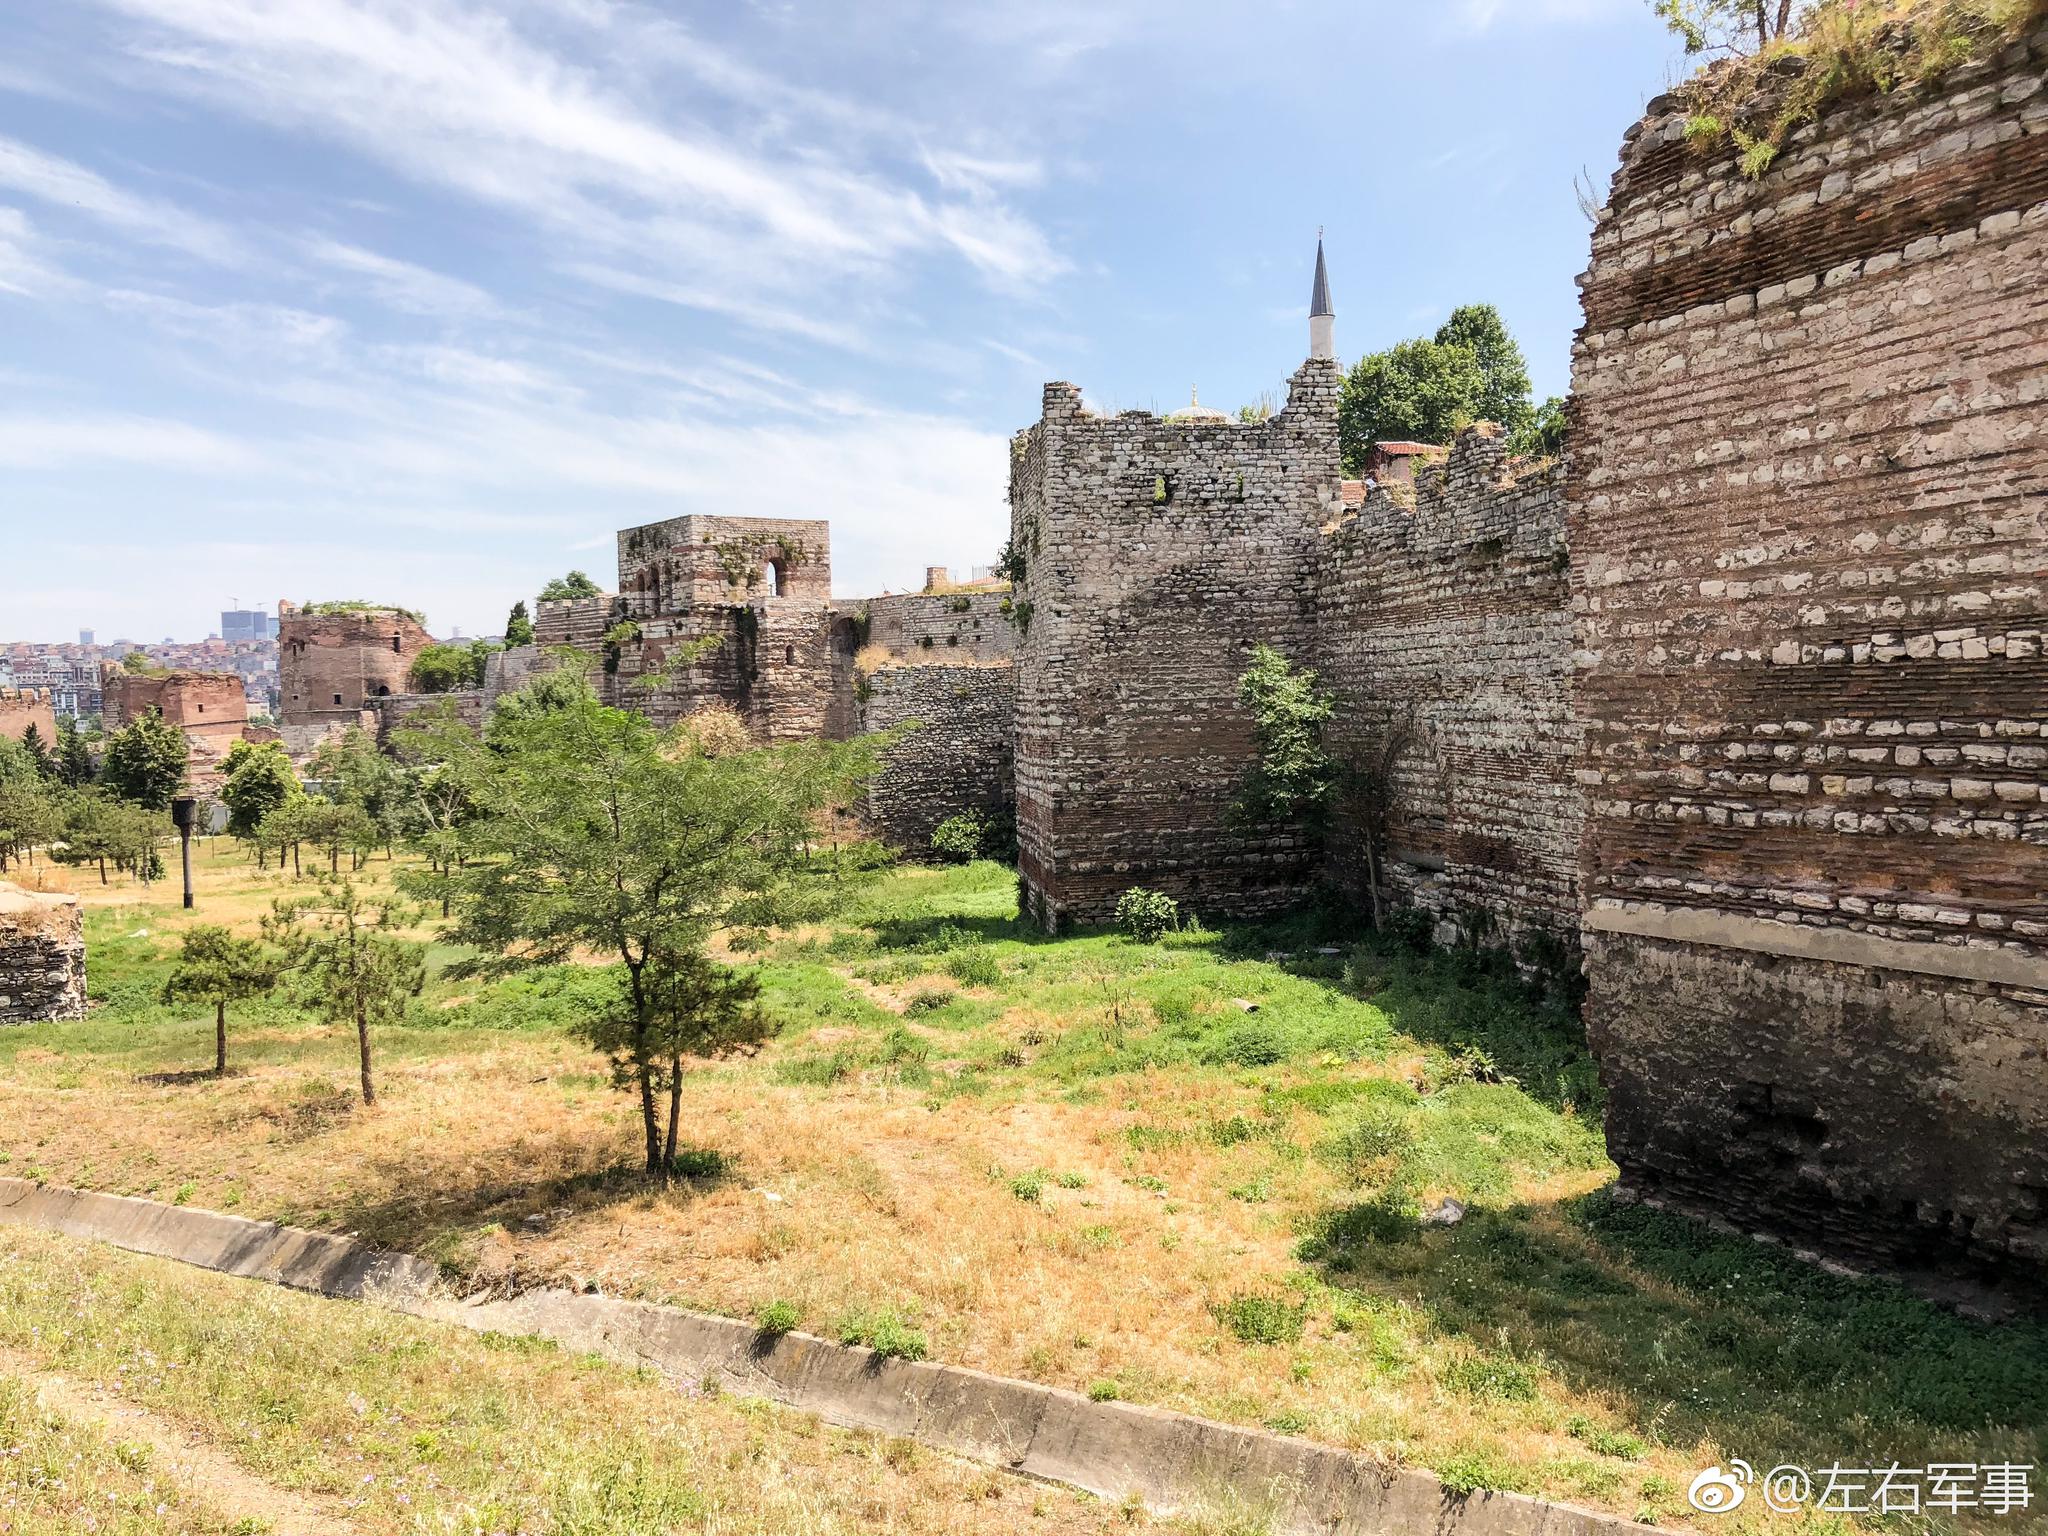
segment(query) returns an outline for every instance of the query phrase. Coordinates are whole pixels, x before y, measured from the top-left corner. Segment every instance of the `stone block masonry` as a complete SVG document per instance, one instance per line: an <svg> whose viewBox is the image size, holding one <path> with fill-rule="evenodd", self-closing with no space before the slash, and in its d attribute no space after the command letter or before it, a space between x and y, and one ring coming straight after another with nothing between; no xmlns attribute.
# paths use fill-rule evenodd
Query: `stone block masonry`
<svg viewBox="0 0 2048 1536"><path fill-rule="evenodd" d="M0 1025L83 1018L86 1011L86 962L81 904L75 896L31 892L0 880Z"/></svg>
<svg viewBox="0 0 2048 1536"><path fill-rule="evenodd" d="M1362 897L1418 907L1436 917L1440 941L1519 942L1541 931L1569 949L1577 944L1581 797L1574 778L1581 737L1571 705L1572 622L1568 599L1561 472L1553 465L1508 460L1500 429L1483 423L1461 434L1447 463L1421 468L1411 486L1374 489L1355 516L1332 528L1320 551L1314 661L1338 705L1325 733L1332 755L1360 781L1338 801L1329 870L1341 886Z"/></svg>
<svg viewBox="0 0 2048 1536"><path fill-rule="evenodd" d="M865 608L868 618L868 641L908 661L921 659L944 663L1007 660L1016 653L1018 635L1011 594L1006 587L999 589L881 595L867 600Z"/></svg>
<svg viewBox="0 0 2048 1536"><path fill-rule="evenodd" d="M1312 651L1318 530L1341 509L1336 407L1341 374L1331 359L1311 359L1292 378L1286 409L1263 423L1164 421L1138 411L1106 419L1084 410L1077 386L1047 384L1042 420L1012 442L1012 551L1025 567L1011 596L1018 629L1017 784L1021 874L1026 910L1043 925L1106 920L1122 890L1138 885L1165 891L1206 916L1274 911L1299 900L1312 855L1298 832L1240 826L1230 812L1255 753L1250 719L1236 702L1236 685L1254 645L1269 643L1301 660Z"/></svg>
<svg viewBox="0 0 2048 1536"><path fill-rule="evenodd" d="M868 794L868 821L878 838L913 852L929 852L932 831L948 817L970 813L999 817L1013 810L1015 673L1009 665L910 664L882 666L863 679L858 723L862 731L880 732L915 725L889 753Z"/></svg>
<svg viewBox="0 0 2048 1536"><path fill-rule="evenodd" d="M1631 1186L1869 1263L1950 1272L2040 1291L2048 1254L2048 502L2048 31L1986 65L1955 69L1937 85L1840 105L1794 138L1760 181L1684 141L1685 113L1664 102L1630 135L1583 281L1586 320L1575 347L1569 510L1579 711L1585 731L1588 1024L1608 1082L1610 1147Z"/></svg>

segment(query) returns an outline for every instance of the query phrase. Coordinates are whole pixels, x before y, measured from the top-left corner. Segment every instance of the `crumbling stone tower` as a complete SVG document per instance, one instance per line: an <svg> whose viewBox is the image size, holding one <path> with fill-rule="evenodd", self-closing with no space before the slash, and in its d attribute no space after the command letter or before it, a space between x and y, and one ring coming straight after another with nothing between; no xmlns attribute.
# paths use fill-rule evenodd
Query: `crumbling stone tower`
<svg viewBox="0 0 2048 1536"><path fill-rule="evenodd" d="M404 609L371 606L302 610L280 603L279 624L280 719L287 726L355 725L376 698L406 693L411 662L434 641L421 623Z"/></svg>
<svg viewBox="0 0 2048 1536"><path fill-rule="evenodd" d="M1609 1148L1633 1189L1886 1268L1987 1271L2048 1294L2048 486L2048 96L2048 29L1930 85L1840 105L1794 136L1761 178L1744 177L1731 146L1703 154L1688 138L1684 104L1665 97L1630 135L1594 240L1575 361L1568 496L1588 811L1583 849L1589 1032L1607 1085Z"/></svg>
<svg viewBox="0 0 2048 1536"><path fill-rule="evenodd" d="M1240 422L1200 408L1162 419L1137 410L1106 419L1085 409L1077 385L1047 384L1041 421L1012 440L1011 615L1019 630L1016 766L1024 909L1047 926L1108 918L1121 891L1135 885L1166 891L1205 913L1251 914L1298 901L1311 852L1296 832L1239 826L1229 812L1254 753L1251 721L1235 698L1252 647L1265 642L1302 661L1312 648L1318 532L1341 505L1337 407L1341 377L1328 342L1328 287L1319 246L1311 356L1291 378L1286 408L1265 422Z"/></svg>

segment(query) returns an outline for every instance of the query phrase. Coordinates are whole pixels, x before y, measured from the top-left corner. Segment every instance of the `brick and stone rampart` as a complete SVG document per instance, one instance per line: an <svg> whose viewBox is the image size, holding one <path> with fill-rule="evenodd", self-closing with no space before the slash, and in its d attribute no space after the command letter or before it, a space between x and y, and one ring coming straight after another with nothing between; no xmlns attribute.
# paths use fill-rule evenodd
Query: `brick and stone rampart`
<svg viewBox="0 0 2048 1536"><path fill-rule="evenodd" d="M281 606L279 623L280 719L286 725L354 724L375 699L408 692L408 675L415 657L434 641L423 626L407 612L391 608L365 608L326 612Z"/></svg>
<svg viewBox="0 0 2048 1536"><path fill-rule="evenodd" d="M1236 686L1252 647L1266 642L1301 660L1312 653L1319 529L1340 510L1336 405L1340 376L1334 361L1310 359L1292 378L1287 409L1261 423L1162 420L1138 411L1107 418L1087 412L1075 385L1047 384L1042 419L1012 442L1012 547L1025 566L1011 597L1018 629L1017 784L1023 894L1029 912L1045 925L1106 919L1123 889L1138 885L1167 891L1206 916L1272 911L1298 900L1308 877L1310 850L1297 832L1242 826L1230 813L1254 754L1251 721L1236 701Z"/></svg>
<svg viewBox="0 0 2048 1536"><path fill-rule="evenodd" d="M222 764L229 749L248 732L248 699L239 673L178 670L160 673L129 673L113 662L102 665L101 688L104 723L109 730L119 730L154 710L183 733L187 743L186 792L204 796L217 794L222 780Z"/></svg>
<svg viewBox="0 0 2048 1536"><path fill-rule="evenodd" d="M394 733L410 729L416 730L449 721L480 729L484 722L491 697L487 689L470 689L431 694L412 693L391 695L374 700L375 736L380 746L390 746Z"/></svg>
<svg viewBox="0 0 2048 1536"><path fill-rule="evenodd" d="M978 662L1011 658L1017 649L1017 627L1012 621L1013 600L1007 588L972 591L889 594L872 598L862 604L868 616L868 640L903 659L945 662Z"/></svg>
<svg viewBox="0 0 2048 1536"><path fill-rule="evenodd" d="M1595 233L1575 360L1568 503L1584 759L1589 1028L1608 1082L1610 1147L1631 1185L1875 1263L1961 1267L1996 1277L2048 1271L2048 554L2048 31L1989 65L1958 68L1936 85L1837 105L1752 182L1728 149L1688 145L1682 106L1662 100L1632 134Z"/></svg>
<svg viewBox="0 0 2048 1536"><path fill-rule="evenodd" d="M1337 705L1324 738L1354 786L1340 797L1330 844L1331 874L1352 893L1417 906L1438 918L1441 940L1516 941L1531 927L1576 944L1581 800L1574 777L1580 738L1570 699L1572 631L1563 536L1564 506L1559 468L1508 459L1501 429L1483 423L1461 434L1447 463L1424 466L1409 484L1374 490L1357 513L1331 530L1322 548L1313 660Z"/></svg>
<svg viewBox="0 0 2048 1536"><path fill-rule="evenodd" d="M82 908L76 895L34 893L0 880L0 1025L83 1018L86 1011L86 962Z"/></svg>
<svg viewBox="0 0 2048 1536"><path fill-rule="evenodd" d="M881 772L870 784L867 819L877 837L914 853L929 851L932 831L948 817L969 813L1000 817L1013 809L1015 672L1011 666L911 662L880 667L864 678L859 707L859 729L876 733L916 724L888 754Z"/></svg>
<svg viewBox="0 0 2048 1536"><path fill-rule="evenodd" d="M647 617L704 605L739 604L777 599L801 599L822 605L831 599L830 524L824 520L709 516L692 514L618 532L618 590L631 617Z"/></svg>
<svg viewBox="0 0 2048 1536"><path fill-rule="evenodd" d="M54 751L56 740L56 726L53 702L49 690L38 688L0 688L0 738L19 740L26 736L31 726L46 747Z"/></svg>

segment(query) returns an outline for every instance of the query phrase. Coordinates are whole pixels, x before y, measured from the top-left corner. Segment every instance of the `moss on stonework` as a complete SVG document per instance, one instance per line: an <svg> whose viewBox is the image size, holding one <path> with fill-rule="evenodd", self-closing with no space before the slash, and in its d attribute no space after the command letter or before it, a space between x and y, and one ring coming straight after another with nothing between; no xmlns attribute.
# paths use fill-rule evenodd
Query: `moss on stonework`
<svg viewBox="0 0 2048 1536"><path fill-rule="evenodd" d="M1793 134L1837 102L1936 82L1951 69L1986 60L2048 16L2048 0L1825 0L1808 14L1800 30L1749 56L1720 60L1687 83L1681 95L1689 114L1684 133L1689 146L1715 152L1732 141L1742 174L1754 181L1765 173Z"/></svg>

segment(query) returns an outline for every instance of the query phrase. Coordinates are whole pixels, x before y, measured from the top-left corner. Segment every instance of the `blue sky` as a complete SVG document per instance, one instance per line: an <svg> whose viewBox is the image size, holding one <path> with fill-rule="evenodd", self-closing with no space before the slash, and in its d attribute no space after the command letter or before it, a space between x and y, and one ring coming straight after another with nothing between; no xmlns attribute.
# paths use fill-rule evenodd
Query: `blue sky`
<svg viewBox="0 0 2048 1536"><path fill-rule="evenodd" d="M230 601L367 597L425 609L436 632L496 630L511 600L574 564L610 583L613 529L689 511L831 518L841 594L914 586L926 565L987 562L1004 537L1005 438L1034 419L1044 379L1071 378L1102 406L1171 407L1199 384L1204 402L1230 408L1278 388L1302 357L1315 229L1325 226L1343 359L1430 330L1459 302L1495 302L1528 352L1539 395L1564 391L1588 230L1572 191L1581 170L1604 190L1623 130L1676 74L1676 51L1642 0L1437 0L1421 4L1068 3L632 4L598 0L22 0L0 15L0 639L202 637Z"/></svg>

